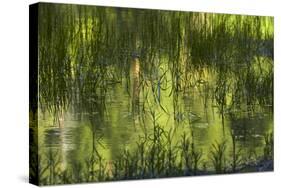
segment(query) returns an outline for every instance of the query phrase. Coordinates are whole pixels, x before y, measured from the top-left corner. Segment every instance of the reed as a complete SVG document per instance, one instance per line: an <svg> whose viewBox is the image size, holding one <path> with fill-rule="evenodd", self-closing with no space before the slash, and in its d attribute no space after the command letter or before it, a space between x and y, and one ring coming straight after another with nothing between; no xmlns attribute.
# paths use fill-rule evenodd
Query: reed
<svg viewBox="0 0 281 188"><path fill-rule="evenodd" d="M237 147L237 141L236 136L235 136L233 131L231 131L232 147L232 165L231 163L232 168L232 172L236 172L238 165L239 167L242 161L242 149Z"/></svg>
<svg viewBox="0 0 281 188"><path fill-rule="evenodd" d="M264 166L272 160L272 136L269 134L266 138L265 152L262 161L255 157L255 163L248 163L247 159L242 157L239 149L236 144L236 140L232 136L232 149L227 153L227 141L217 142L213 143L210 152L210 161L201 160L204 152L196 147L196 144L183 132L180 143L172 144L172 130L159 135L162 138L153 139L153 133L147 137L141 137L136 144L136 148L131 150L125 148L115 160L108 162L101 156L95 159L91 156L80 162L74 163L64 169L59 168L58 163L60 159L58 153L50 150L44 157L44 161L40 155L40 184L44 185L101 181L139 179L147 178L200 175L206 174L237 173L241 169L245 170L255 168L257 168L262 165ZM232 156L232 163L226 163L226 158L228 155ZM208 169L208 162L212 162L213 170ZM270 166L263 170L268 170ZM179 153L181 157L177 158Z"/></svg>
<svg viewBox="0 0 281 188"><path fill-rule="evenodd" d="M42 185L81 182L133 179L221 173L237 173L246 162L239 147L235 135L231 132L231 141L216 142L212 144L210 152L210 161L202 160L208 151L202 151L193 138L184 132L179 143L174 142L174 129L167 130L159 121L162 116L173 116L176 127L185 124L184 115L187 110L182 103L182 96L198 90L206 111L210 102L220 112L221 124L225 127L225 118L241 115L234 110L247 111L249 119L259 107L273 112L273 19L266 17L245 16L205 13L191 13L151 10L146 11L135 9L120 9L71 5L58 5L46 4L40 7L39 42L39 96L40 110L44 114L50 113L54 119L53 124L57 125L64 113L74 109L78 120L84 119L83 114L90 114L89 120L92 127L92 153L83 160L74 162L63 169L59 167L61 160L58 152L51 150L41 153L39 158L33 157L32 161L39 164L39 177ZM132 79L130 78L132 61L137 59L139 63L136 87L138 99L134 103L133 116L138 116L144 128L152 126L152 132L141 135L133 150L125 147L120 152L120 156L112 161L106 161L97 148L98 141L95 121L100 126L104 126L109 114L111 94L118 86L130 100L135 96L131 91ZM263 160L273 160L273 133L264 137L265 145L263 155ZM171 105L167 105L163 97L171 99ZM258 156L250 160L259 162ZM36 171L34 166L31 169L35 175ZM232 150L227 151L230 144ZM228 155L230 159L226 162Z"/></svg>
<svg viewBox="0 0 281 188"><path fill-rule="evenodd" d="M273 133L269 133L265 135L264 138L265 145L264 150L264 159L267 160L273 160L274 156L274 142Z"/></svg>
<svg viewBox="0 0 281 188"><path fill-rule="evenodd" d="M216 142L213 144L212 145L212 149L210 153L211 155L211 160L214 168L217 174L225 173L226 167L225 160L227 159L225 158L226 152L226 147L227 147L226 143L227 143L226 141L222 141L221 143Z"/></svg>

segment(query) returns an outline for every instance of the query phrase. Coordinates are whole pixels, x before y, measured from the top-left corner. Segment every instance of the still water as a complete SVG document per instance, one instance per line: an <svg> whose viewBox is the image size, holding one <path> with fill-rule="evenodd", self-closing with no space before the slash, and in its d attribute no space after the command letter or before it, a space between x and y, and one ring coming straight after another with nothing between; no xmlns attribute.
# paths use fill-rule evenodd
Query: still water
<svg viewBox="0 0 281 188"><path fill-rule="evenodd" d="M234 109L225 112L224 121L217 107L213 102L210 96L210 92L213 88L212 81L212 77L215 77L211 70L205 70L205 77L208 82L201 80L194 86L176 96L177 100L176 103L170 93L171 84L171 73L165 73L166 90L162 89L158 92L156 98L149 94L153 93L151 81L147 81L148 86L145 91L140 88L140 63L138 59L132 58L130 73L130 87L131 91L128 92L128 87L126 81L108 87L102 112L98 109L84 107L90 112L78 112L74 109L69 109L60 113L57 121L54 121L54 117L46 112L44 115L40 113L40 119L39 140L41 152L53 149L59 152L64 166L79 161L83 162L87 156L90 156L93 150L93 139L98 140L96 147L99 152L105 160L110 162L118 157L125 148L134 149L138 140L142 137L146 136L153 132L153 123L149 112L153 109L158 116L157 123L167 131L171 131L174 144L179 142L184 132L192 138L194 143L199 150L203 152L203 159L210 168L209 154L213 143L225 140L229 143L227 149L231 151L231 134L234 134L237 141L237 145L241 150L243 158L257 157L263 155L264 141L264 135L272 131L273 127L273 120L271 106L256 106L254 112L252 111ZM88 104L83 104L91 106L97 101L89 97ZM140 107L144 100L147 100L146 106ZM161 72L166 72L164 64ZM152 82L157 82L157 77ZM154 104L156 100L160 100Z"/></svg>
<svg viewBox="0 0 281 188"><path fill-rule="evenodd" d="M111 180L148 178L189 175L217 173L240 172L239 165L248 167L250 163L257 163L264 160L273 161L273 137L266 142L266 136L273 132L273 18L266 17L203 13L84 6L44 4L40 6L39 41L39 81L38 118L40 179L42 184L67 183ZM120 159L121 163L116 165L115 161ZM191 148L187 153L187 146Z"/></svg>

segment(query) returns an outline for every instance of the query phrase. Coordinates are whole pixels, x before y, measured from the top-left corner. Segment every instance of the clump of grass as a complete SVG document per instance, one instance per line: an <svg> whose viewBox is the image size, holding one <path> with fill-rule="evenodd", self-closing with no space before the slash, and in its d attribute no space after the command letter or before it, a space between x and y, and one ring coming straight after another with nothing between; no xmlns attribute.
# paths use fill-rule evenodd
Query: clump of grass
<svg viewBox="0 0 281 188"><path fill-rule="evenodd" d="M241 150L242 152L241 148L239 148L237 147L237 143L236 138L233 131L231 132L232 146L232 154L231 152L232 158L232 162L231 166L232 168L232 172L236 172L238 166L241 164L242 160L242 155Z"/></svg>
<svg viewBox="0 0 281 188"><path fill-rule="evenodd" d="M180 143L173 143L173 130L165 131L155 122L155 132L158 128L163 133L159 134L153 133L145 137L141 137L136 144L136 148L131 150L125 147L118 157L112 161L107 161L100 155L96 157L91 156L82 161L75 162L63 169L59 168L60 160L58 152L49 151L45 155L44 160L39 156L40 166L39 171L41 185L61 184L68 183L89 182L113 180L123 180L134 179L153 178L179 176L185 176L207 174L235 173L241 169L247 170L249 164L241 160L247 160L241 157L240 149L238 149L234 135L232 138L232 150L227 154L227 141L217 142L213 143L210 152L210 158L213 170L207 168L208 161L202 161L203 151L196 148L196 145L190 137L185 133L182 134ZM264 157L267 160L272 160L273 151L272 143L272 135L270 134L265 137L266 143ZM232 158L232 163L228 166L226 159L229 153ZM255 158L255 162L249 165L260 165L259 160Z"/></svg>
<svg viewBox="0 0 281 188"><path fill-rule="evenodd" d="M273 160L274 156L274 142L273 133L268 133L270 134L266 134L264 137L265 144L264 149L264 159L267 160Z"/></svg>
<svg viewBox="0 0 281 188"><path fill-rule="evenodd" d="M194 142L191 141L186 135L186 133L185 132L182 136L181 142L179 148L180 146L181 152L181 160L183 161L184 165L184 173L187 175L196 175L198 170L198 167L201 162L203 152L200 150L196 150Z"/></svg>
<svg viewBox="0 0 281 188"><path fill-rule="evenodd" d="M225 173L226 167L225 161L226 161L226 143L228 142L224 141L223 141L220 143L216 141L213 145L212 143L211 156L211 160L214 168L217 174Z"/></svg>
<svg viewBox="0 0 281 188"><path fill-rule="evenodd" d="M76 183L78 183L83 182L84 178L82 177L84 177L82 164L80 161L74 161L72 165L71 164L72 168L72 180Z"/></svg>
<svg viewBox="0 0 281 188"><path fill-rule="evenodd" d="M191 143L189 139L186 134L185 132L182 136L181 143L180 142L181 150L181 156L183 163L184 170L185 168L187 173L188 171L188 170L192 169L192 162L190 154L191 147Z"/></svg>
<svg viewBox="0 0 281 188"><path fill-rule="evenodd" d="M42 156L39 156L39 180L40 184L44 185L47 184L51 185L52 184L57 184L59 180L59 175L61 171L61 170L59 167L61 161L58 151L54 151L51 149L49 149L45 154L46 157L43 160ZM43 165L44 163L44 167Z"/></svg>
<svg viewBox="0 0 281 188"><path fill-rule="evenodd" d="M174 171L177 167L176 161L177 155L177 148L173 147L172 140L173 142L173 134L172 129L170 129L167 135L167 140L165 146L163 155L162 159L163 162L166 158L166 165L164 162L165 172L166 170L165 174L168 176L170 176L174 174L175 173ZM160 163L161 161L161 160L159 161ZM166 152L166 157L165 155Z"/></svg>
<svg viewBox="0 0 281 188"><path fill-rule="evenodd" d="M202 154L203 154L201 150L196 150L193 142L192 144L192 150L191 154L193 163L193 169L192 167L193 171L193 174L196 175L198 170L198 167L201 162Z"/></svg>

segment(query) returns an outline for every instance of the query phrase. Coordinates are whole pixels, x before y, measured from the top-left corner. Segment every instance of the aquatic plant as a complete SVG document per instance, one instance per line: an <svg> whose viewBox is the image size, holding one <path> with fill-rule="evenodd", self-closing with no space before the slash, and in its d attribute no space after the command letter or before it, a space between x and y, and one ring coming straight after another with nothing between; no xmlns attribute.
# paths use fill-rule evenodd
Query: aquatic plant
<svg viewBox="0 0 281 188"><path fill-rule="evenodd" d="M226 147L227 147L226 143L228 143L225 141L221 141L223 142L216 142L212 144L212 149L210 153L211 154L210 158L211 156L212 163L215 170L217 174L225 173L226 167L225 160L226 162Z"/></svg>
<svg viewBox="0 0 281 188"><path fill-rule="evenodd" d="M31 173L35 180L38 173L41 185L80 182L150 178L221 173L235 173L248 166L249 162L260 163L273 160L273 134L266 135L264 141L263 162L257 154L249 157L242 154L238 138L231 132L231 139L213 143L209 151L202 150L195 140L191 129L191 136L184 132L177 144L174 133L183 126L187 126L186 130L205 120L200 113L193 113L191 102L197 97L202 104L203 111L212 110L214 118L218 111L222 126L227 128L227 119L236 120L240 117L255 118L255 112L273 114L273 19L269 17L245 16L205 13L191 13L134 9L116 9L108 7L93 7L89 6L44 4L40 6L39 43L39 108L33 111L32 120L39 114L46 120L53 118L51 125L62 127L61 123L69 114L73 114L75 121L86 121L90 128L91 153L67 163L65 168L61 168L62 160L59 152L52 148L47 151L40 151L40 157L32 156L31 161L39 165L38 171L35 165L30 167ZM111 115L118 120L126 107L126 119L136 127L145 130L134 147L120 146L119 157L109 161L97 147L104 138L98 138L98 134L105 128L113 126ZM125 107L112 114L110 110L114 102L121 102ZM38 135L34 134L31 141L35 143L31 148L32 152L38 150L36 143ZM121 101L115 101L117 89L123 94ZM30 132L37 131L31 124ZM173 118L164 125L163 120ZM39 125L38 129L45 129Z"/></svg>
<svg viewBox="0 0 281 188"><path fill-rule="evenodd" d="M273 133L269 133L265 135L264 138L265 145L264 150L264 159L267 160L273 160L274 154L274 142Z"/></svg>
<svg viewBox="0 0 281 188"><path fill-rule="evenodd" d="M231 167L232 165L232 171L235 172L236 172L238 165L239 167L242 161L242 149L237 147L237 140L236 136L235 136L233 131L231 131L232 147L232 162Z"/></svg>

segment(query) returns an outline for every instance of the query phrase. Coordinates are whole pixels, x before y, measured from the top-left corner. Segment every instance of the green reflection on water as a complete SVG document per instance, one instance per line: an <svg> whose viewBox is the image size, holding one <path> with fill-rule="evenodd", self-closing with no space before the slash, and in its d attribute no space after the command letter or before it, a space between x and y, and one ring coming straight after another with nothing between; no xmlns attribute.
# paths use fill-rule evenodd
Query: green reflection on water
<svg viewBox="0 0 281 188"><path fill-rule="evenodd" d="M161 142L165 143L162 147L167 147L171 136L171 146L178 146L184 133L190 138L197 151L202 152L200 167L209 170L213 170L210 153L215 142L227 141L226 156L226 165L231 166L232 134L244 160L256 160L264 154L264 135L273 132L273 17L244 16L206 13L195 13L132 9L110 8L70 5L40 4L39 45L39 100L40 104L39 117L39 152L42 156L43 166L49 159L44 155L52 150L57 152L60 158L58 168L63 171L68 168L87 169L85 160L92 157L104 160L104 170L112 176L112 164L125 150L134 151L138 149L136 143L143 139L152 139L158 126L166 135ZM79 179L79 173L75 181L98 181L94 179ZM48 178L45 184L52 184L56 181ZM175 160L180 163L180 153ZM44 174L47 178L51 171ZM102 168L92 164L91 167Z"/></svg>

